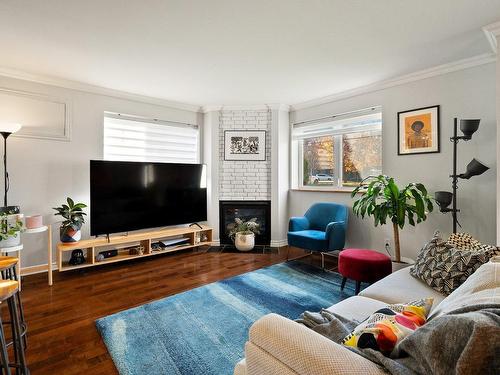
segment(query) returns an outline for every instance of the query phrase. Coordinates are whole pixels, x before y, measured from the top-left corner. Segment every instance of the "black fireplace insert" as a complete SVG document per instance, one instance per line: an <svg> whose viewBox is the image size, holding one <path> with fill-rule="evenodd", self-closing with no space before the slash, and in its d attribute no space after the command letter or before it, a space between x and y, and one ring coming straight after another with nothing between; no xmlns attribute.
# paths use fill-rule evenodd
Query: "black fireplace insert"
<svg viewBox="0 0 500 375"><path fill-rule="evenodd" d="M255 241L256 245L269 245L271 237L271 205L270 201L226 201L219 201L219 221L220 225L219 229L220 243L223 245L228 245L233 243L228 234L227 226L235 221L236 218L246 221L255 218L260 226L260 234L256 235Z"/></svg>

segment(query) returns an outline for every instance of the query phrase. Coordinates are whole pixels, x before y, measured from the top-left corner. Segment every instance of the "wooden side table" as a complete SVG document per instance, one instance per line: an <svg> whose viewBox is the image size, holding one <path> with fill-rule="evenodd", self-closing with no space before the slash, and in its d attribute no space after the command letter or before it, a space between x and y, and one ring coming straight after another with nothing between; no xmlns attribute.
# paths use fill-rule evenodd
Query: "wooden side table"
<svg viewBox="0 0 500 375"><path fill-rule="evenodd" d="M52 235L51 224L43 226L38 228L26 229L23 234L34 234L38 233L47 232L47 239L48 245L47 243L48 257L48 283L51 287L53 283L52 276L53 261L52 260ZM21 278L20 270L19 266L19 282ZM18 266L20 263L20 258L19 260Z"/></svg>

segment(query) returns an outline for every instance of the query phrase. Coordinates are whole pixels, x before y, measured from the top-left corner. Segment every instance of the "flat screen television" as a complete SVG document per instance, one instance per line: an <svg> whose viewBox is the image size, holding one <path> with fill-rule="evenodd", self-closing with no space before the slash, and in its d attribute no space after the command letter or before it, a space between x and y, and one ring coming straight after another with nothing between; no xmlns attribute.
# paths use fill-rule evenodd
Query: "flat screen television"
<svg viewBox="0 0 500 375"><path fill-rule="evenodd" d="M207 200L205 166L201 164L185 164L142 162L102 161L90 160L90 217L91 235L108 234L135 230L203 221L207 219Z"/></svg>

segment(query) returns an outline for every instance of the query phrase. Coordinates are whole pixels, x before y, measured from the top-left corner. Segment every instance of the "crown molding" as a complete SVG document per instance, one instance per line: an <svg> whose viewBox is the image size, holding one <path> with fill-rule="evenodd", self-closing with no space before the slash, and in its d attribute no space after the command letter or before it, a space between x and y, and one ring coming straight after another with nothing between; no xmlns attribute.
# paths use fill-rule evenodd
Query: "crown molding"
<svg viewBox="0 0 500 375"><path fill-rule="evenodd" d="M500 35L500 21L487 25L483 27L483 30L493 52L493 53L497 54L498 48L497 43L498 45L497 39Z"/></svg>
<svg viewBox="0 0 500 375"><path fill-rule="evenodd" d="M286 104L280 103L273 103L271 104L247 105L231 105L227 106L223 105L209 105L201 107L201 112L205 113L224 110L225 111L242 111L246 110L250 111L265 110L271 109L272 110L278 110L288 112L290 111L290 106Z"/></svg>
<svg viewBox="0 0 500 375"><path fill-rule="evenodd" d="M30 73L10 68L0 67L0 76L54 86L88 93L101 95L143 103L157 105L174 109L184 110L194 112L200 112L202 106L178 102L122 91L113 89L60 78L46 75Z"/></svg>
<svg viewBox="0 0 500 375"><path fill-rule="evenodd" d="M291 105L291 111L294 111L320 105L356 96L389 88L425 79L458 71L470 68L495 62L496 60L496 55L492 53L483 54L449 63L444 64L405 75L391 79L377 82L324 97L319 98Z"/></svg>

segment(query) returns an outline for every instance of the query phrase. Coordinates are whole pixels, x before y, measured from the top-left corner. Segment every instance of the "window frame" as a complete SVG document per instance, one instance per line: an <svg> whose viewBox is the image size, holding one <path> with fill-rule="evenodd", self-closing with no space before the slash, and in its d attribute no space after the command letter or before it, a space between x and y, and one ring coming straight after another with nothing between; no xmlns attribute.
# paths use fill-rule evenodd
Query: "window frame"
<svg viewBox="0 0 500 375"><path fill-rule="evenodd" d="M334 180L338 181L336 185L304 185L304 175L303 171L304 163L304 155L303 144L306 137L299 139L294 139L293 133L295 125L299 124L307 127L307 123L316 124L326 123L331 121L335 118L340 117L344 119L355 118L369 111L380 114L380 121L381 153L381 158L383 154L383 118L381 105L370 108L338 115L334 115L315 120L300 122L292 124L291 135L291 191L333 192L338 192L351 193L355 187L349 186L342 186L343 172L343 159L344 155L342 138L344 134L354 134L358 132L346 132L342 134L324 134L324 136L333 136L334 148ZM365 131L375 131L367 128ZM383 172L383 159L381 169ZM314 135L309 138L315 138ZM320 137L320 134L315 137Z"/></svg>

